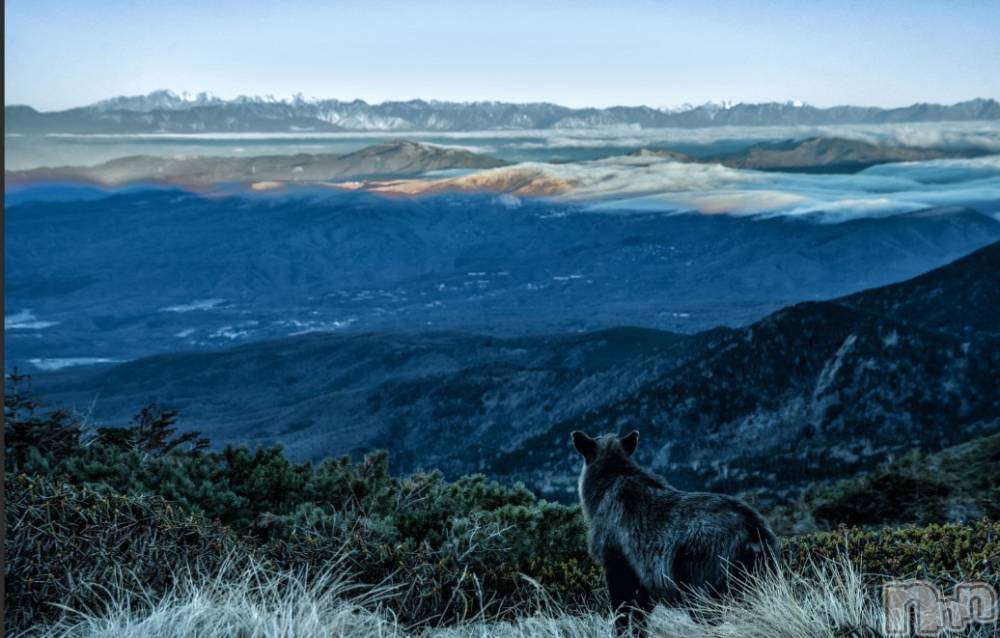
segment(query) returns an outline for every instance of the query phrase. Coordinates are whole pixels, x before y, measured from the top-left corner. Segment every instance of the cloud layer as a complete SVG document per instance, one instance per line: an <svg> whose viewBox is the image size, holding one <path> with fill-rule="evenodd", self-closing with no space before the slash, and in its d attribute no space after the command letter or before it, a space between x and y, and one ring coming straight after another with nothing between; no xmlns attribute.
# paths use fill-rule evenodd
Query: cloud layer
<svg viewBox="0 0 1000 638"><path fill-rule="evenodd" d="M753 127L697 129L645 129L629 128L543 131L492 131L406 135L416 141L486 153L515 162L513 166L485 171L427 174L424 179L359 185L380 191L413 194L447 191L508 193L576 203L591 210L640 211L696 210L706 213L807 215L821 213L832 219L889 214L933 207L970 206L989 214L1000 215L1000 122L959 122L894 125L820 127ZM758 142L817 137L853 139L873 143L948 150L969 149L998 154L964 160L945 160L884 164L853 174L816 175L742 170L716 164L679 162L657 157L625 157L624 152L640 148L672 149L700 157L738 150ZM94 153L118 156L136 151L155 155L175 153L248 156L267 152L280 154L346 152L395 134L302 133L282 134L75 137L33 141L32 152L41 153L47 164L70 164L65 155L72 149L71 157ZM4 157L22 164L25 143L11 137Z"/></svg>
<svg viewBox="0 0 1000 638"><path fill-rule="evenodd" d="M970 206L991 214L1000 214L1000 155L968 160L941 160L881 165L850 175L818 175L748 171L666 161L637 170L627 165L606 161L587 163L601 166L592 168L590 179L583 179L565 197L573 199L598 200L589 207L606 210L673 210L687 208L707 213L757 214L764 213L795 215L820 213L839 219L896 213L936 207Z"/></svg>
<svg viewBox="0 0 1000 638"><path fill-rule="evenodd" d="M937 207L969 206L990 214L1000 214L1000 154L974 159L929 161L888 164L845 175L764 172L729 168L716 164L688 163L653 157L614 157L578 163L526 163L437 180L407 180L369 185L373 191L413 195L441 192L498 192L575 203L593 211L665 211L695 210L703 213L804 215L821 214L832 220L898 213Z"/></svg>

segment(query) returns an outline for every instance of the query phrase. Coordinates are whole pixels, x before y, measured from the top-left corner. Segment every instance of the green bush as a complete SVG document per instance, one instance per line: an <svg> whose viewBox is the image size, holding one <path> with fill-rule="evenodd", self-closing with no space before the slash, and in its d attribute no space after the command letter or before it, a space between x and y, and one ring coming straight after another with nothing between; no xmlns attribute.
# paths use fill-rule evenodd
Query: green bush
<svg viewBox="0 0 1000 638"><path fill-rule="evenodd" d="M316 465L288 461L279 446L254 451L233 447L212 453L197 435L175 435L175 413L148 406L125 428L98 428L95 436L85 443L83 429L61 412L42 413L40 406L15 387L6 411L8 432L15 432L23 477L12 480L48 486L64 486L58 527L26 527L14 508L8 510L8 521L20 540L63 547L75 536L119 547L115 538L139 506L183 514L190 521L211 521L259 560L277 569L308 568L316 572L337 561L358 583L395 585L408 595L393 597L394 610L404 622L465 619L485 610L508 613L537 598L539 585L546 596L565 602L592 603L601 596L598 570L586 553L583 522L577 508L543 501L522 485L508 486L474 475L448 483L436 472L393 478L386 453L372 453L357 463L346 457L325 460ZM108 564L132 559L109 550L93 570L82 561L44 567L43 563L57 555L39 556L35 569L75 575L67 582L106 582ZM52 580L50 590L26 592L27 580L8 578L8 605L31 612L43 602L75 600L73 591L62 591ZM37 490L20 494L23 509L45 513L45 496ZM136 583L148 576L155 592L162 576L139 570ZM105 517L109 537L91 538ZM105 509L90 512L87 499L100 501ZM42 501L40 510L32 508L33 493ZM160 563L163 568L187 563L169 560Z"/></svg>
<svg viewBox="0 0 1000 638"><path fill-rule="evenodd" d="M420 474L400 479L390 477L385 453L368 455L361 464L353 464L345 459L321 463L310 481L341 489L322 492L287 515L263 519L261 552L273 563L291 567L323 565L342 556L354 579L367 584L390 584L401 590L394 610L404 622L414 623L432 620L452 621L469 618L484 610L505 613L530 602L538 593L526 576L542 587L546 595L564 602L592 603L599 594L599 570L586 554L583 521L577 508L542 501L522 486L507 487L480 476L467 476L453 483L445 482L438 473ZM321 494L334 494L333 500Z"/></svg>
<svg viewBox="0 0 1000 638"><path fill-rule="evenodd" d="M1000 433L982 437L930 454L915 450L870 472L835 482L816 485L801 499L776 506L768 513L776 530L783 532L804 532L833 529L843 526L879 527L888 525L946 523L969 521L985 517L996 520L1000 515Z"/></svg>
<svg viewBox="0 0 1000 638"><path fill-rule="evenodd" d="M824 495L813 509L813 515L819 521L828 525L864 526L885 524L926 523L944 520L946 516L946 504L953 491L948 485L934 478L922 476L914 476L892 471L882 471L858 481L852 481Z"/></svg>
<svg viewBox="0 0 1000 638"><path fill-rule="evenodd" d="M864 573L888 579L903 579L914 578L932 581L944 586L960 581L984 581L1000 587L1000 522L980 520L974 522L955 524L933 524L922 527L885 528L876 530L847 528L832 532L823 532L786 538L783 543L784 560L789 569L801 571L808 569L811 564L820 564L828 559L846 556Z"/></svg>

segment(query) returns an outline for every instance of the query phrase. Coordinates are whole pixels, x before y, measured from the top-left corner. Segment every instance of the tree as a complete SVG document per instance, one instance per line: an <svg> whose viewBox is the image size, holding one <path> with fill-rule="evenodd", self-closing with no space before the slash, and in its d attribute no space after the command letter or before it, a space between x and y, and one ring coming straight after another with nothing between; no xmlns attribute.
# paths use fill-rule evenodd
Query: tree
<svg viewBox="0 0 1000 638"><path fill-rule="evenodd" d="M133 446L138 449L145 459L166 455L186 444L191 444L190 451L200 451L208 447L209 441L201 436L199 432L187 432L175 436L178 411L160 408L155 402L143 407L133 419L128 429L131 433ZM115 438L119 441L127 440L120 432Z"/></svg>
<svg viewBox="0 0 1000 638"><path fill-rule="evenodd" d="M31 395L30 375L21 374L16 367L7 377L7 390L4 395L5 451L8 464L8 470L15 473L23 471L33 450L46 457L58 460L69 456L80 449L81 427L79 422L62 409L40 414L42 404Z"/></svg>

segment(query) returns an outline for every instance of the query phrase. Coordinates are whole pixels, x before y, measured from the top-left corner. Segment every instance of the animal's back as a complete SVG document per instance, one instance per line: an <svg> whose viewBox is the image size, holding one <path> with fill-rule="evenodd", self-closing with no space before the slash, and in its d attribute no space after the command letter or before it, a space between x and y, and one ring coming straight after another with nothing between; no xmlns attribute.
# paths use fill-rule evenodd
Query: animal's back
<svg viewBox="0 0 1000 638"><path fill-rule="evenodd" d="M758 572L778 550L778 540L761 516L753 509L738 499L724 495L704 493L686 493L652 482L624 479L619 494L623 507L621 543L626 547L623 552L645 586L662 597L670 599L685 591L699 591L707 593L722 593L732 589L734 581L741 578L740 572Z"/></svg>

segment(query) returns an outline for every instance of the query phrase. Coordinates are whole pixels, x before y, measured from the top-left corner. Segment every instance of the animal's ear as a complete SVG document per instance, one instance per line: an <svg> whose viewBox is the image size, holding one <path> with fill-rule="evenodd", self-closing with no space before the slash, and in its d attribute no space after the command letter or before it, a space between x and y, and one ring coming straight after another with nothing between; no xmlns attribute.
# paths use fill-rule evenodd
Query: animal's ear
<svg viewBox="0 0 1000 638"><path fill-rule="evenodd" d="M620 442L626 453L631 456L635 451L637 447L639 434L637 430L632 432L621 438Z"/></svg>
<svg viewBox="0 0 1000 638"><path fill-rule="evenodd" d="M580 431L574 431L571 435L576 449L585 459L589 463L595 458L597 449L597 442L586 434Z"/></svg>

